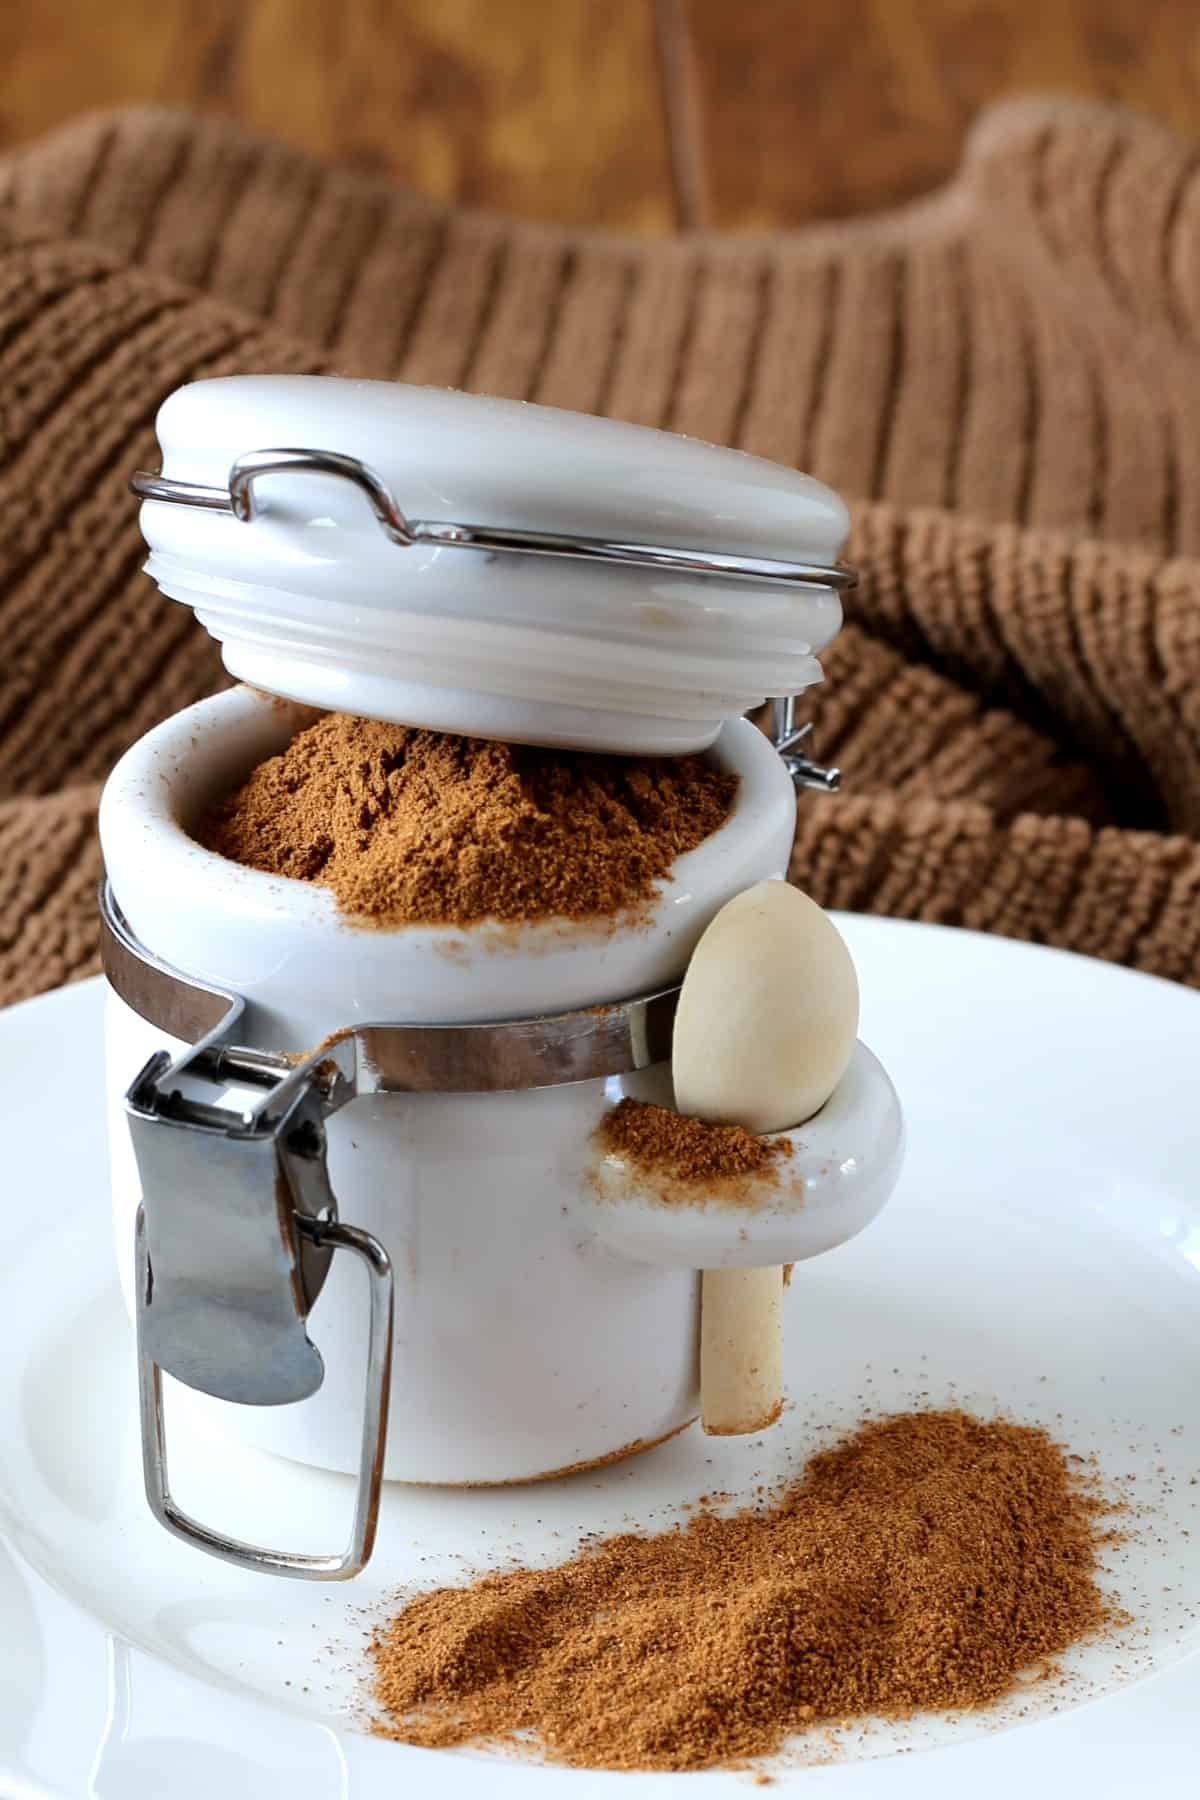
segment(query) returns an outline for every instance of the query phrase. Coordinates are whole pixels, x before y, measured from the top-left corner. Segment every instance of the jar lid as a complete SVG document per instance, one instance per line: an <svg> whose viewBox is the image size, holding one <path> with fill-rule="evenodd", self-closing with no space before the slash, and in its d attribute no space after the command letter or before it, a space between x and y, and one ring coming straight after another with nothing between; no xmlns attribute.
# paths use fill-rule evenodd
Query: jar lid
<svg viewBox="0 0 1200 1800"><path fill-rule="evenodd" d="M272 375L208 379L175 391L158 412L161 475L135 474L150 573L164 594L188 604L221 645L226 669L250 685L323 708L479 736L592 750L674 754L708 747L724 722L772 696L796 694L821 677L816 655L841 625L839 590L854 578L837 560L849 523L839 496L810 477L746 454L634 425L506 400L387 382Z"/></svg>

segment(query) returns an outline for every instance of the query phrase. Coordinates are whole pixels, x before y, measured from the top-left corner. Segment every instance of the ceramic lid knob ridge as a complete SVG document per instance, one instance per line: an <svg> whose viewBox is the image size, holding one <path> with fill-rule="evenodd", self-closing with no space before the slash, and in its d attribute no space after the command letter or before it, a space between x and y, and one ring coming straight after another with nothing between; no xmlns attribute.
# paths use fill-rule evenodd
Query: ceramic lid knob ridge
<svg viewBox="0 0 1200 1800"><path fill-rule="evenodd" d="M165 594L189 604L221 644L229 672L251 684L307 703L440 729L583 749L672 754L708 747L724 722L772 694L799 692L821 678L816 655L840 626L841 606L832 584L776 585L726 574L394 541L384 533L360 489L332 474L290 469L256 478L253 521L149 498L141 510L151 573ZM515 401L392 383L309 376L244 376L198 381L169 396L157 418L164 477L223 490L235 460L253 451L287 447L336 452L365 464L381 479L406 518L812 565L823 570L836 563L849 527L844 503L815 479L756 457L644 427Z"/></svg>

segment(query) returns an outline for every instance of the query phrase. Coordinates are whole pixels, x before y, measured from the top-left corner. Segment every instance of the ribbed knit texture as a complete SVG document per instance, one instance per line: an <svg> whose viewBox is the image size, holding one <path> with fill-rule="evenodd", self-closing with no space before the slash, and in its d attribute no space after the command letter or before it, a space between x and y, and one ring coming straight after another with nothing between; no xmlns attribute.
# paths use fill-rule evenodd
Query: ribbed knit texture
<svg viewBox="0 0 1200 1800"><path fill-rule="evenodd" d="M163 600L145 577L128 471L154 460L153 418L161 398L184 381L219 372L324 369L468 387L667 426L810 468L855 503L850 555L864 575L812 703L818 753L846 772L842 797L803 799L793 873L822 903L943 921L1059 944L1200 984L1200 158L1149 123L1087 104L1024 101L997 107L976 128L960 173L946 191L895 215L767 238L634 242L452 212L210 121L141 110L89 119L0 160L0 999L28 994L93 968L94 784L147 726L221 682L218 655L187 611Z"/></svg>

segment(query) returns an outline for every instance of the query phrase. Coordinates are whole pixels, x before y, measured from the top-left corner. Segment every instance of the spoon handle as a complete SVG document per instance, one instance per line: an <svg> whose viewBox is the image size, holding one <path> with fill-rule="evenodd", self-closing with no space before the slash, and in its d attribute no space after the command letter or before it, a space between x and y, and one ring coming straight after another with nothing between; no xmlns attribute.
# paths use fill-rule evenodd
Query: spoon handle
<svg viewBox="0 0 1200 1800"><path fill-rule="evenodd" d="M782 1409L782 1272L779 1266L704 1271L702 1278L701 1321L701 1397L703 1430L710 1435L743 1435L759 1431L775 1423Z"/></svg>

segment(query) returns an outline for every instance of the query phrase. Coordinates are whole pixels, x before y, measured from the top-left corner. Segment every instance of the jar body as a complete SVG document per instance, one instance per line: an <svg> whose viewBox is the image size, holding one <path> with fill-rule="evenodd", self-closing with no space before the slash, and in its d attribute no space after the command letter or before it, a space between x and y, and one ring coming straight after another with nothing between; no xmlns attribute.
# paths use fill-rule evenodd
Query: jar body
<svg viewBox="0 0 1200 1800"><path fill-rule="evenodd" d="M396 1283L396 1324L386 1471L388 1478L422 1482L526 1481L631 1451L681 1428L696 1412L699 1275L628 1260L603 1246L578 1205L595 1125L618 1086L591 1081L522 1093L379 1096L359 1101L328 1122L329 1169L342 1220L373 1232L391 1253ZM287 742L303 715L241 689L196 706L143 739L115 770L102 803L101 836L116 900L134 933L152 953L191 974L247 996L241 1035L259 1048L302 1052L339 1027L366 1022L495 1020L616 1000L677 980L699 934L725 898L756 880L783 873L792 837L792 785L769 744L744 720L727 727L714 754L742 777L731 823L678 863L650 919L610 929L553 924L504 931L368 930L341 919L325 891L236 867L199 848L186 829L201 809L255 763ZM325 1383L311 1399L286 1407L239 1407L188 1395L188 1407L258 1446L318 1466L350 1472L357 1466L368 1313L361 1269L337 1256L308 1323L326 1365ZM108 994L107 1070L116 1247L127 1303L132 1299L133 1220L142 1194L122 1111L126 1088L153 1051L184 1047Z"/></svg>

